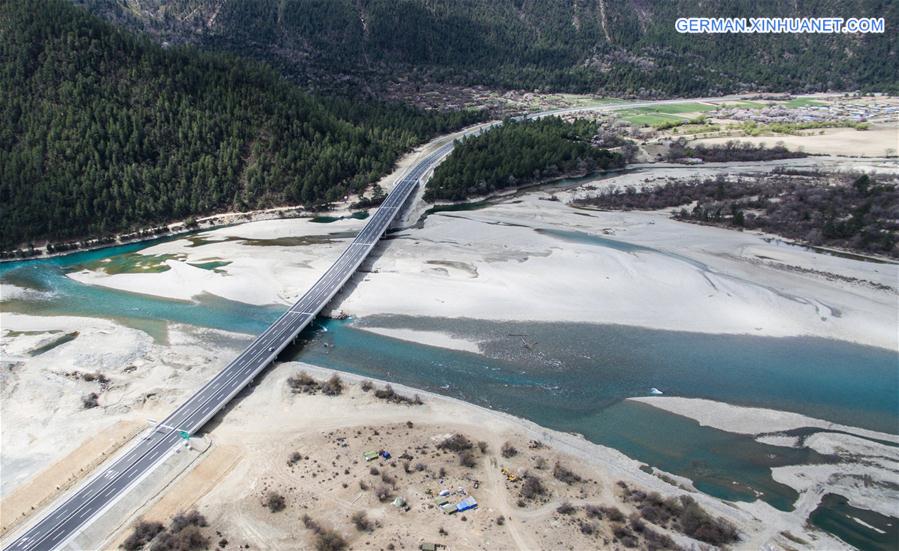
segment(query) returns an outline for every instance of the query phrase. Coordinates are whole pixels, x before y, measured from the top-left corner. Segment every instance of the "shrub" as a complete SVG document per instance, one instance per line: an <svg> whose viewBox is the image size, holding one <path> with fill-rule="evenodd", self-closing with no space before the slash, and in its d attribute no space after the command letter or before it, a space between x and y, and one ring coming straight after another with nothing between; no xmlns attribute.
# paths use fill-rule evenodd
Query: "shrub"
<svg viewBox="0 0 899 551"><path fill-rule="evenodd" d="M609 521L614 522L623 522L625 518L624 514L616 507L612 506L610 507L602 507L600 508L603 514Z"/></svg>
<svg viewBox="0 0 899 551"><path fill-rule="evenodd" d="M141 521L136 524L131 534L123 542L122 547L127 551L136 551L141 549L161 532L164 531L164 526L158 522L151 522Z"/></svg>
<svg viewBox="0 0 899 551"><path fill-rule="evenodd" d="M555 510L560 514L569 515L575 512L576 508L567 501L559 505L559 507Z"/></svg>
<svg viewBox="0 0 899 551"><path fill-rule="evenodd" d="M591 535L595 533L597 528L595 524L591 522L581 522L580 525L580 532L586 535Z"/></svg>
<svg viewBox="0 0 899 551"><path fill-rule="evenodd" d="M203 549L207 549L210 540L202 534L197 526L190 525L176 532L162 532L151 547L151 551L185 551Z"/></svg>
<svg viewBox="0 0 899 551"><path fill-rule="evenodd" d="M488 447L488 443L484 441L479 441L477 445L478 445L479 451L483 454L487 452Z"/></svg>
<svg viewBox="0 0 899 551"><path fill-rule="evenodd" d="M374 394L378 398L393 403L415 405L420 405L423 403L418 395L414 395L411 399L406 396L401 395L395 392L389 384L383 389L377 389Z"/></svg>
<svg viewBox="0 0 899 551"><path fill-rule="evenodd" d="M525 479L520 491L521 496L527 499L531 499L545 495L547 491L541 480L535 476L530 476Z"/></svg>
<svg viewBox="0 0 899 551"><path fill-rule="evenodd" d="M645 529L646 525L640 517L639 513L632 513L629 518L629 524L632 530L638 533L642 533Z"/></svg>
<svg viewBox="0 0 899 551"><path fill-rule="evenodd" d="M464 451L460 452L458 456L460 465L469 468L473 468L476 464L474 456L468 449Z"/></svg>
<svg viewBox="0 0 899 551"><path fill-rule="evenodd" d="M464 436L460 434L454 434L436 445L437 448L456 452L460 452L466 450L471 450L473 447L473 443Z"/></svg>
<svg viewBox="0 0 899 551"><path fill-rule="evenodd" d="M583 481L581 477L563 466L557 462L554 467L553 472L553 476L557 479L569 485Z"/></svg>
<svg viewBox="0 0 899 551"><path fill-rule="evenodd" d="M505 523L505 517L502 515L501 515L496 518L496 524L499 526L503 526Z"/></svg>
<svg viewBox="0 0 899 551"><path fill-rule="evenodd" d="M335 531L326 529L321 529L317 533L314 545L315 551L341 551L347 548L347 543L341 535Z"/></svg>
<svg viewBox="0 0 899 551"><path fill-rule="evenodd" d="M735 527L722 518L713 518L693 500L687 496L683 496L684 507L679 519L680 526L684 534L697 540L718 546L739 541L739 536Z"/></svg>
<svg viewBox="0 0 899 551"><path fill-rule="evenodd" d="M367 392L373 388L373 384L372 382L368 380L363 380L360 386L361 388L364 392Z"/></svg>
<svg viewBox="0 0 899 551"><path fill-rule="evenodd" d="M96 392L92 392L87 394L82 397L82 404L84 409L89 409L94 408L98 406L98 400L99 396Z"/></svg>
<svg viewBox="0 0 899 551"><path fill-rule="evenodd" d="M293 466L295 465L302 460L302 454L297 451L295 451L291 453L287 462L289 466Z"/></svg>
<svg viewBox="0 0 899 551"><path fill-rule="evenodd" d="M208 523L204 515L195 510L189 512L176 514L171 520L170 531L175 532L179 531L188 526L207 527Z"/></svg>
<svg viewBox="0 0 899 551"><path fill-rule="evenodd" d="M319 388L319 384L310 376L305 372L301 372L296 375L290 377L287 381L288 385L294 393L303 393L312 394L316 393Z"/></svg>
<svg viewBox="0 0 899 551"><path fill-rule="evenodd" d="M589 504L584 507L585 513L588 518L594 518L599 519L603 518L602 508L596 505Z"/></svg>
<svg viewBox="0 0 899 551"><path fill-rule="evenodd" d="M276 492L269 492L265 498L264 505L273 513L280 512L286 508L286 501L284 496Z"/></svg>
<svg viewBox="0 0 899 551"><path fill-rule="evenodd" d="M304 514L302 518L303 523L305 528L316 532L320 532L321 528L319 524L307 514Z"/></svg>
<svg viewBox="0 0 899 551"><path fill-rule="evenodd" d="M357 511L351 516L351 520L354 525L358 531L363 532L368 532L372 531L374 527L372 522L368 519L366 513L363 511Z"/></svg>
<svg viewBox="0 0 899 551"><path fill-rule="evenodd" d="M508 441L502 445L501 449L501 453L502 457L506 458L510 458L515 456L518 454L518 450L514 447Z"/></svg>
<svg viewBox="0 0 899 551"><path fill-rule="evenodd" d="M665 526L674 518L679 516L683 508L681 501L674 497L668 498L663 498L658 492L652 492L648 494L641 491L628 489L625 495L625 500L635 503L643 519L658 525Z"/></svg>
<svg viewBox="0 0 899 551"><path fill-rule="evenodd" d="M394 488L396 488L397 482L396 484L396 479L390 476L387 472L383 472L381 475L381 481L389 485Z"/></svg>
<svg viewBox="0 0 899 551"><path fill-rule="evenodd" d="M322 393L329 396L333 396L340 395L343 389L343 384L339 376L335 372L321 387Z"/></svg>
<svg viewBox="0 0 899 551"><path fill-rule="evenodd" d="M643 531L643 536L646 548L651 551L658 549L679 549L673 540L669 536L646 527Z"/></svg>
<svg viewBox="0 0 899 551"><path fill-rule="evenodd" d="M535 460L535 465L537 469L542 470L546 468L546 460L545 458L541 456L537 456Z"/></svg>
<svg viewBox="0 0 899 551"><path fill-rule="evenodd" d="M375 495L380 502L384 502L388 500L391 496L392 492L391 488L385 484L381 484L376 487L374 491Z"/></svg>

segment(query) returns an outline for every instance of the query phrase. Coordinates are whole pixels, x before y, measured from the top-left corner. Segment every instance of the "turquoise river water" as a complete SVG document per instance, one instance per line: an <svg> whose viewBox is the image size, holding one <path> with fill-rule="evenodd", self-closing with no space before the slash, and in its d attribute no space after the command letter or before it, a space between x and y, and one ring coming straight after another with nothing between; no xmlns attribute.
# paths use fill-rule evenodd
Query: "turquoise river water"
<svg viewBox="0 0 899 551"><path fill-rule="evenodd" d="M644 463L693 479L698 489L727 500L763 500L780 509L789 510L798 494L773 480L769 469L776 466L835 461L805 448L788 448L760 444L751 438L706 427L687 419L625 398L648 395L653 387L671 395L706 398L735 404L775 408L892 434L899 434L899 375L896 352L824 339L709 335L608 325L541 323L503 323L394 316L378 316L356 321L324 321L308 330L298 345L282 357L419 387L523 417L552 429L580 433L589 440L615 448ZM78 284L64 273L108 259L120 267L129 263L134 253L152 244L146 242L53 258L0 264L0 281L30 290L25 296L0 302L0 310L38 315L75 315L109 318L146 331L164 343L166 323L176 322L249 334L260 332L284 307L257 307L208 296L186 303ZM893 547L897 519L851 508L836 495L826 499L812 517L813 523L862 549L885 549ZM366 326L409 328L441 331L482 341L482 354L435 348L381 336L364 330ZM879 532L847 519L861 516ZM209 270L226 263L210 263Z"/></svg>

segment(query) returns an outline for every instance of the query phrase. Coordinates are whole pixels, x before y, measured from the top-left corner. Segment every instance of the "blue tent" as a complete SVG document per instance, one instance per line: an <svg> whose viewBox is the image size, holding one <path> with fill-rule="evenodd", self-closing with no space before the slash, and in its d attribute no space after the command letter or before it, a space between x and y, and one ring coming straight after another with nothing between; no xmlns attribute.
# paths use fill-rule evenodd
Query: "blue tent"
<svg viewBox="0 0 899 551"><path fill-rule="evenodd" d="M478 504L474 498L469 496L459 502L456 506L456 511L460 512L476 508Z"/></svg>

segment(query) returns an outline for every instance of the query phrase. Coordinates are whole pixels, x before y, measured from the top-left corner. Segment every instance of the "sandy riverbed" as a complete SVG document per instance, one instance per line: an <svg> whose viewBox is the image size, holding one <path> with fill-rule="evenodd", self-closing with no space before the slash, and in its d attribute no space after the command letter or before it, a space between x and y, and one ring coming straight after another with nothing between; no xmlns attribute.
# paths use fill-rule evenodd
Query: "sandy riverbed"
<svg viewBox="0 0 899 551"><path fill-rule="evenodd" d="M331 306L352 315L397 314L454 318L611 323L661 329L772 336L816 335L893 349L897 346L895 291L876 289L877 285L895 288L899 275L896 265L862 262L820 254L774 242L759 234L704 227L674 221L664 212L602 212L574 209L564 201L580 192L554 193L563 201L550 201L548 192L535 191L481 210L439 213L428 216L421 226L403 230L378 251ZM82 282L185 300L205 292L248 303L289 303L296 299L340 253L364 221L348 219L326 224L297 219L258 222L203 232L199 240L177 240L145 249L142 254L177 255L181 260L167 259L168 272L107 275L100 269L69 274ZM639 177L651 182L660 176L651 172L603 179L597 185L626 185ZM231 263L211 272L191 265L214 259L227 260Z"/></svg>
<svg viewBox="0 0 899 551"><path fill-rule="evenodd" d="M43 317L3 313L0 340L1 395L0 465L3 473L0 493L4 498L24 482L79 446L82 441L122 421L136 421L146 425L148 417L158 417L170 411L186 393L206 380L238 351L236 345L246 342L247 336L182 326L170 326L167 344L158 344L146 333L101 319L55 316ZM84 408L82 397L97 392L99 407ZM109 385L102 385L96 374L109 378ZM42 352L45 346L60 343ZM66 335L75 338L59 340Z"/></svg>
<svg viewBox="0 0 899 551"><path fill-rule="evenodd" d="M887 445L871 439L899 444L899 436L842 425L793 413L760 408L743 407L703 399L674 397L641 397L632 399L697 421L701 424L725 431L756 436L808 427L819 428L823 430L804 439L790 438L778 440L762 435L759 440L773 444L792 446L801 445L825 455L837 455L841 462L818 465L800 465L774 468L771 473L774 479L797 490L801 494L797 504L797 514L806 515L815 509L824 493L837 493L846 497L852 505L889 516L897 516L896 504L899 500L899 474L894 469L899 460L899 451L895 445Z"/></svg>
<svg viewBox="0 0 899 551"><path fill-rule="evenodd" d="M598 521L595 535L581 533L585 504L613 505L627 512L634 507L623 502L618 482L668 495L684 494L684 490L639 469L640 464L609 448L592 444L577 436L552 432L526 421L459 401L395 385L397 391L407 396L422 394L424 406L387 404L360 388L361 377L341 374L348 390L340 397L298 395L290 392L285 379L303 370L323 381L331 372L308 365L284 364L276 366L211 426L212 451L188 475L138 512L139 516L163 519L187 507L197 507L232 541L267 548L291 547L285 543L312 538L295 519L305 512L358 543L401 543L407 547L439 537L438 528L445 527L459 548L478 548L485 537L497 548L573 547L612 542L611 524ZM172 326L167 345L154 344L146 334L104 320L4 314L2 432L5 511L17 507L29 512L31 501L42 504L53 498L52 480L65 487L84 474L77 469L93 467L90 454L115 452L115 445L107 440L134 433L149 418L161 417L227 361L245 337ZM691 491L704 508L738 525L748 546L782 542L785 531L819 543L839 544L825 535L806 531L803 519L759 504L731 505ZM378 466L399 481L394 492L406 498L412 508L404 513L359 487L359 479L378 482L358 455L370 447L391 449L396 456L405 450L427 468L405 474L402 462ZM464 487L482 503L464 522L429 507L432 499L424 493L444 487ZM454 432L487 442L487 452L477 452L477 466L470 470L460 467L455 456L419 450ZM549 487L547 498L517 506L519 484L507 483L499 472L500 466L534 471ZM288 497L288 512L274 516L261 503L267 492L276 490ZM372 534L355 532L347 518L360 509L381 526ZM589 482L567 485L553 479L552 466L559 460ZM36 356L29 354L59 332L78 330L76 337ZM108 389L69 374L73 372L100 372L110 378ZM79 398L91 390L99 393L99 407L84 409ZM515 458L504 458L497 452L509 440L521 451ZM573 515L562 515L555 510L566 500L577 508ZM305 458L292 469L286 465L291 452L300 451ZM529 440L542 440L548 447L537 450L528 447ZM672 530L668 533L683 545L691 541ZM441 465L448 471L442 484L435 473ZM503 527L495 523L500 514L507 520ZM549 467L536 467L540 455Z"/></svg>

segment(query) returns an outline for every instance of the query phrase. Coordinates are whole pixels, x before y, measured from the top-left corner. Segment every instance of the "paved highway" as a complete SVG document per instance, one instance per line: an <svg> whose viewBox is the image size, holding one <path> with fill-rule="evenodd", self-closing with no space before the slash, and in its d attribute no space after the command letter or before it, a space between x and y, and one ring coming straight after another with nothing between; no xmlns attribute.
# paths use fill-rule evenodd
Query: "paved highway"
<svg viewBox="0 0 899 551"><path fill-rule="evenodd" d="M262 333L235 359L122 456L87 482L5 548L10 551L34 551L56 549L76 535L81 528L106 509L183 443L179 430L194 434L215 415L260 372L268 366L277 356L316 316L353 274L377 243L422 178L454 145L450 142L427 156L402 177L361 231L327 271L297 302Z"/></svg>

